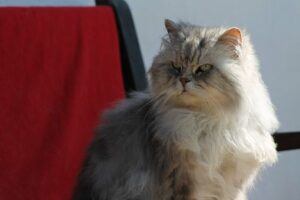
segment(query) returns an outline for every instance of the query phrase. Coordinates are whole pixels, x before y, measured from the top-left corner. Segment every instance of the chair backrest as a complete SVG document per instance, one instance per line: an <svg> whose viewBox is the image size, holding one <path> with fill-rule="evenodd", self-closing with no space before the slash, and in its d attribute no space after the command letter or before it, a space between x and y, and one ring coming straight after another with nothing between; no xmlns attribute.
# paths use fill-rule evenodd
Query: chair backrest
<svg viewBox="0 0 300 200"><path fill-rule="evenodd" d="M116 19L118 23L119 31L120 44L123 76L125 84L125 89L128 93L133 90L136 91L143 90L147 88L147 82L146 78L145 69L135 28L132 15L129 7L124 0L95 0L97 6L108 5L114 8L116 15Z"/></svg>
<svg viewBox="0 0 300 200"><path fill-rule="evenodd" d="M99 113L119 99L124 97L124 88L121 69L117 26L113 9L109 6L99 6L101 7L78 8L0 8L0 167L0 200L69 200L84 156L85 150L93 135L93 130L98 122Z"/></svg>

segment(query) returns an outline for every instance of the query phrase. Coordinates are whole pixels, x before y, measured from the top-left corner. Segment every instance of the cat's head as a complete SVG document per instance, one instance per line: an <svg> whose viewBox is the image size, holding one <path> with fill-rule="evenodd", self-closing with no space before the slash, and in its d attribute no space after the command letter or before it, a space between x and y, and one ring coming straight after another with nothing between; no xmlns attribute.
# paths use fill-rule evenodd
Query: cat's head
<svg viewBox="0 0 300 200"><path fill-rule="evenodd" d="M245 52L242 51L244 43L243 32L236 28L209 28L196 26L183 23L176 23L170 20L165 20L165 26L168 32L167 36L163 38L162 49L155 58L149 72L150 76L150 88L153 98L157 98L158 101L163 102L167 105L179 108L184 108L192 110L211 110L223 108L229 108L237 104L239 100L240 94L239 88L244 75L244 68L241 64Z"/></svg>

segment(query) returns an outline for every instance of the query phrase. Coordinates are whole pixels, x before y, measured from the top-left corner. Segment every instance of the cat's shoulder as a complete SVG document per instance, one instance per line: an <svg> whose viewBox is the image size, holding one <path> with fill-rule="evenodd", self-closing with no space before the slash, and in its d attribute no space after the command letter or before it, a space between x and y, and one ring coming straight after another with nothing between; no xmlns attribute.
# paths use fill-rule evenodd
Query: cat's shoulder
<svg viewBox="0 0 300 200"><path fill-rule="evenodd" d="M142 130L151 122L150 117L153 116L151 110L151 106L149 94L145 92L135 92L127 98L120 101L112 108L103 113L101 117L101 122L95 130L96 134L94 141L94 147L100 146L104 146L103 143L108 143L111 145L118 142L122 140L119 144L125 145L131 143L128 138L130 137L132 141L134 141L133 137L139 134L133 134L140 132L137 130ZM128 142L126 144L125 140ZM124 140L124 136L126 139ZM101 145L97 144L101 143Z"/></svg>
<svg viewBox="0 0 300 200"><path fill-rule="evenodd" d="M128 98L122 100L115 104L116 105L112 108L107 110L103 113L102 112L101 118L103 121L110 122L114 121L115 122L121 122L125 120L127 120L126 121L140 118L146 114L147 113L151 112L152 103L151 98L148 92L135 92L130 94Z"/></svg>

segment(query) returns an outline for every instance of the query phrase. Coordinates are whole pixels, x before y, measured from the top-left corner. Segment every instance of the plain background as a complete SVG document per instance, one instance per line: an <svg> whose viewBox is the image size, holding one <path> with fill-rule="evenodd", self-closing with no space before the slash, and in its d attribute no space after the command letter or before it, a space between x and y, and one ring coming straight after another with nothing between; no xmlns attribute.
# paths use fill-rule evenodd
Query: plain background
<svg viewBox="0 0 300 200"><path fill-rule="evenodd" d="M300 119L299 115L300 111L300 81L299 77L300 73L300 65L298 60L300 59L300 27L299 23L300 15L300 1L294 0L285 1L279 0L254 0L250 1L232 0L223 1L211 0L210 1L198 0L126 0L130 7L133 15L146 68L150 67L152 59L157 52L160 46L160 39L165 33L163 22L166 17L176 21L181 20L200 25L216 26L220 25L225 26L236 26L246 28L250 33L261 64L261 71L274 103L281 123L280 131L300 131ZM279 161L275 166L265 169L259 178L254 188L249 192L250 200L299 200L300 196L300 150L279 153ZM35 5L40 6L46 5L55 6L90 6L94 5L94 0L0 0L0 5L5 6Z"/></svg>

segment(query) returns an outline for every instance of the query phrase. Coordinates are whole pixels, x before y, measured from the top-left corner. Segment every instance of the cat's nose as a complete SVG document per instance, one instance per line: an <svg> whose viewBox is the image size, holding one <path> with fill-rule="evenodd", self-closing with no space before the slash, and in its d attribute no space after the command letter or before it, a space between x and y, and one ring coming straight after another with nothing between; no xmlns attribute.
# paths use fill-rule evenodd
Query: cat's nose
<svg viewBox="0 0 300 200"><path fill-rule="evenodd" d="M191 81L191 80L185 77L180 77L180 81L183 86L184 88L186 84L187 83Z"/></svg>

